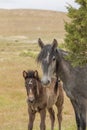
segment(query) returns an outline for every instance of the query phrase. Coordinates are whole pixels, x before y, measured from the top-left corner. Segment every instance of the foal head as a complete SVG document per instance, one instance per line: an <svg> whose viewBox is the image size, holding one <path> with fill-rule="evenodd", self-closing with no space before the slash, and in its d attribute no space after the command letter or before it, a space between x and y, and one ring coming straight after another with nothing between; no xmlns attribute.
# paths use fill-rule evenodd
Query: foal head
<svg viewBox="0 0 87 130"><path fill-rule="evenodd" d="M37 62L40 62L42 67L43 75L42 79L42 83L45 85L49 84L51 81L52 77L54 74L57 68L56 69L57 65L57 44L58 44L56 39L53 40L52 44L50 44L44 45L44 44L41 40L40 38L38 41L39 47L40 45L41 50L37 58Z"/></svg>
<svg viewBox="0 0 87 130"><path fill-rule="evenodd" d="M38 82L40 81L37 70L33 71L27 71L29 72L23 71L23 76L25 80L25 85L27 93L28 101L29 102L33 103L39 95L40 91L40 86Z"/></svg>

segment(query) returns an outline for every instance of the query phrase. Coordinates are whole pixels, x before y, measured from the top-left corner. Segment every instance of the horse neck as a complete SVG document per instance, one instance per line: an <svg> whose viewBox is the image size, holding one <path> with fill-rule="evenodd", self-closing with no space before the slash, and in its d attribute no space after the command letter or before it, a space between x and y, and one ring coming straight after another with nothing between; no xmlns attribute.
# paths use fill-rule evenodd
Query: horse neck
<svg viewBox="0 0 87 130"><path fill-rule="evenodd" d="M36 98L34 106L35 105L37 107L39 107L43 105L45 101L46 103L45 99L44 101L45 96L43 96L47 93L44 91L44 88L41 83L41 81L37 81L38 88L39 94Z"/></svg>
<svg viewBox="0 0 87 130"><path fill-rule="evenodd" d="M59 76L64 83L66 81L70 78L71 74L72 72L73 74L73 68L68 61L66 61L62 56L61 59L58 65L58 72L56 72L60 75Z"/></svg>
<svg viewBox="0 0 87 130"><path fill-rule="evenodd" d="M44 93L44 88L41 83L41 81L37 81L38 88L39 90L39 94L38 98L43 99L44 94L45 92Z"/></svg>

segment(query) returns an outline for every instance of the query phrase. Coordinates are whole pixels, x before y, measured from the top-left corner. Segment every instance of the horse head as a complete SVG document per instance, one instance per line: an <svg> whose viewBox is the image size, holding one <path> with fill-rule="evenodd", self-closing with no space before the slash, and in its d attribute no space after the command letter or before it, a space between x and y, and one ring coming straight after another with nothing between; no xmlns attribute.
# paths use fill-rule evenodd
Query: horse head
<svg viewBox="0 0 87 130"><path fill-rule="evenodd" d="M56 39L53 40L52 44L49 44L45 45L40 38L38 41L39 47L40 45L41 50L37 58L37 62L40 62L42 67L43 75L42 80L41 80L44 85L49 85L47 84L51 83L51 80L56 71L58 64L57 66L58 62L57 61L58 57L57 52L58 54L57 46L58 44Z"/></svg>
<svg viewBox="0 0 87 130"><path fill-rule="evenodd" d="M28 101L29 102L33 103L39 95L40 93L40 83L39 85L40 80L38 75L38 71L36 69L35 71L31 70L29 71L23 71L23 76L25 80L25 85L27 93Z"/></svg>

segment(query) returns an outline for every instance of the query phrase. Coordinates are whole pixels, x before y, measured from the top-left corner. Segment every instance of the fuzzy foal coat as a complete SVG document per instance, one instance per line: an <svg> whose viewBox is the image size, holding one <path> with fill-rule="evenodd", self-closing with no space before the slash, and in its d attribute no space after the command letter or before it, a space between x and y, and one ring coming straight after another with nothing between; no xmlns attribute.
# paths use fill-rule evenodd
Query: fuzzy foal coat
<svg viewBox="0 0 87 130"><path fill-rule="evenodd" d="M36 85L38 86L35 86L39 88L37 89L36 89L37 94L36 94L34 102L30 102L28 99L27 103L28 101L28 107L29 119L28 130L32 130L33 128L33 124L35 117L36 112L39 112L40 113L41 121L40 126L40 130L45 130L46 128L45 124L46 112L46 108L47 108L50 115L51 123L51 130L55 129L54 128L55 114L53 109L53 105L55 104L57 108L58 111L57 118L58 116L59 130L61 130L62 113L62 111L64 99L63 91L61 82L59 83L58 88L56 94L54 91L55 84L56 80L53 79L51 85L50 83L50 87L46 88L48 87L43 87L41 83L39 78L38 77L38 72L36 71L37 73L34 78L34 73L36 72L32 71L30 71L28 72L24 71L23 74L23 76L25 80L25 84L27 92L28 94L28 88L26 87L30 87L26 85L27 80L32 79L33 79L32 81L33 83L33 80L36 80ZM33 76L30 76L29 72L30 73L32 72Z"/></svg>

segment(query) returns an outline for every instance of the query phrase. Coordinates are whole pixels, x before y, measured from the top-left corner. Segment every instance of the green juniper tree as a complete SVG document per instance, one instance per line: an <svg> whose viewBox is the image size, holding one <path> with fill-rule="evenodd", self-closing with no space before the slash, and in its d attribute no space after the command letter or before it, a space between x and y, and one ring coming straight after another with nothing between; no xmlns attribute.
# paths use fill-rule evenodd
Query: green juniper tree
<svg viewBox="0 0 87 130"><path fill-rule="evenodd" d="M67 58L71 61L73 65L79 65L81 66L87 64L87 0L75 0L76 3L79 4L79 8L78 9L74 8L70 5L69 4L67 8L68 10L68 17L70 18L70 22L65 22L65 28L66 32L65 41L65 45L66 49L67 49L71 52L69 56Z"/></svg>

